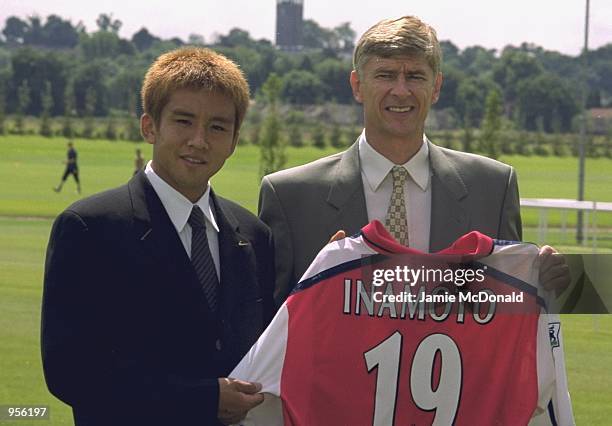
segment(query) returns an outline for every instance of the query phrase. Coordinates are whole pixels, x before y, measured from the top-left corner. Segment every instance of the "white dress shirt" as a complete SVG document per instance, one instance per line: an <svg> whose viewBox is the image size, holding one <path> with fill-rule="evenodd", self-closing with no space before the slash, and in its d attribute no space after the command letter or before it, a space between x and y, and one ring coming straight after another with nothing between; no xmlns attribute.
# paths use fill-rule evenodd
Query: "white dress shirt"
<svg viewBox="0 0 612 426"><path fill-rule="evenodd" d="M423 142L418 152L407 162L401 165L408 171L409 177L405 181L404 191L410 247L425 252L429 252L429 244L431 213L431 172L429 162L429 151L425 136L423 136ZM359 139L359 158L367 211L369 221L376 219L384 224L393 190L393 179L390 172L395 164L379 153L367 142L364 129Z"/></svg>
<svg viewBox="0 0 612 426"><path fill-rule="evenodd" d="M149 161L145 169L145 174L161 201L166 211L176 230L189 258L191 258L191 251L192 231L191 227L187 222L194 204L185 197L156 174L151 165L153 161ZM207 237L210 250L216 270L218 278L220 279L220 266L218 237L219 229L214 216L210 200L210 183L207 183L207 188L205 192L202 196L195 204L199 206L205 216Z"/></svg>

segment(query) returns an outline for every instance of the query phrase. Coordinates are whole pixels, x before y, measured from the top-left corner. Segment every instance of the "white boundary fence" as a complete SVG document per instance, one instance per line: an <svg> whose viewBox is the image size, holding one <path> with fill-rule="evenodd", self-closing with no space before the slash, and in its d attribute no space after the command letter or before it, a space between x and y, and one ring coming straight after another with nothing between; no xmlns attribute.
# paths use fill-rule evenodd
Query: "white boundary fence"
<svg viewBox="0 0 612 426"><path fill-rule="evenodd" d="M548 214L550 209L561 210L561 228L564 236L567 232L567 213L571 210L575 211L580 210L584 211L583 231L584 241L588 241L590 236L593 249L597 248L597 212L612 212L612 202L582 201L567 199L540 199L522 198L520 201L521 207L531 208L535 208L539 209L538 244L541 244L545 242L548 229Z"/></svg>

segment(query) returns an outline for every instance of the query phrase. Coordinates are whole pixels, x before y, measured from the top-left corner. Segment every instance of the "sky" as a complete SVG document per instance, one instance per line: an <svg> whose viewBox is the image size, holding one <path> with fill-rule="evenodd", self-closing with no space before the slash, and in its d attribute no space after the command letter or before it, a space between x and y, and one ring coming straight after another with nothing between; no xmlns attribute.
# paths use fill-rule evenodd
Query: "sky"
<svg viewBox="0 0 612 426"><path fill-rule="evenodd" d="M570 55L578 55L584 43L585 0L423 0L419 1L401 0L372 1L368 0L304 0L304 18L314 20L324 27L332 27L348 21L359 36L378 20L410 14L418 16L436 29L440 40L450 40L460 48L476 45L500 50L508 44L517 45L528 42ZM254 39L264 38L274 41L276 0L106 0L98 3L79 0L0 0L0 24L2 28L7 17L15 15L23 19L34 14L44 17L54 13L75 23L82 21L89 32L96 29L95 19L101 13L107 13L124 22L119 35L128 38L144 26L154 35L164 38L179 37L185 41L191 33L203 35L206 41L210 41L218 34L227 34L231 28L237 27L248 31ZM590 0L590 13L589 50L612 42L612 0Z"/></svg>

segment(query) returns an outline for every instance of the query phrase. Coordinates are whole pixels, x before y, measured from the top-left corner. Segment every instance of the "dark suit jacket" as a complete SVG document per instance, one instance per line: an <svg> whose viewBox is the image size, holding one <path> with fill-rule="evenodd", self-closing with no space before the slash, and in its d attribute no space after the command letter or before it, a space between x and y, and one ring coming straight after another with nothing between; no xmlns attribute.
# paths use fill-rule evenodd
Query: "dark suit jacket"
<svg viewBox="0 0 612 426"><path fill-rule="evenodd" d="M236 204L211 194L220 231L219 238L221 273L219 308L216 316L211 313L193 268L175 229L154 190L143 172L139 172L128 184L75 203L57 218L53 227L47 253L42 311L42 353L45 376L50 391L73 408L76 425L217 425L218 391L217 378L226 376L256 340L273 313L272 290L274 280L273 249L270 230L252 214Z"/></svg>
<svg viewBox="0 0 612 426"><path fill-rule="evenodd" d="M266 176L262 181L259 203L260 217L272 230L276 247L276 283L275 298L277 303L282 303L319 251L337 230L342 229L350 236L360 230L368 221L357 142L346 151L303 165ZM520 209L516 175L512 167L484 157L441 148L428 141L432 191L430 237L430 252L442 250L468 231L477 230L494 238L521 240Z"/></svg>

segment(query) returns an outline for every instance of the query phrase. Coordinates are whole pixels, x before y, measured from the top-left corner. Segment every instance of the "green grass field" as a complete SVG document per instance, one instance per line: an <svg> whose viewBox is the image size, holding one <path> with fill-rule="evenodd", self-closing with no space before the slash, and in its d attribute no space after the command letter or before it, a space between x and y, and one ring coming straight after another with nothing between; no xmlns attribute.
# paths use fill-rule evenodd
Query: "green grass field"
<svg viewBox="0 0 612 426"><path fill-rule="evenodd" d="M57 184L62 172L66 141L61 139L46 139L35 136L19 137L0 137L0 270L0 404L39 404L50 405L53 426L71 424L70 410L47 392L42 376L39 345L40 309L44 254L53 217L70 203L80 198L72 181L68 181L61 195L50 190ZM608 425L612 416L612 316L583 316L573 315L564 317L565 348L569 383L577 425ZM131 175L135 147L141 147L146 157L151 158L150 145L119 142L76 140L85 196L125 182ZM576 166L574 158L509 157L503 160L517 167L522 197L571 198L575 195ZM254 211L257 203L258 177L258 147L242 145L213 183L217 192L237 201ZM587 199L612 202L612 160L597 159L587 161ZM332 152L308 148L288 150L290 165L299 164ZM526 239L534 240L537 215L524 214L527 227ZM612 218L604 219L603 215L598 221L604 227L612 228ZM571 247L571 239L566 236L565 246L587 252L589 248ZM550 238L561 242L563 237L556 230ZM25 425L24 421L7 422L1 424Z"/></svg>

